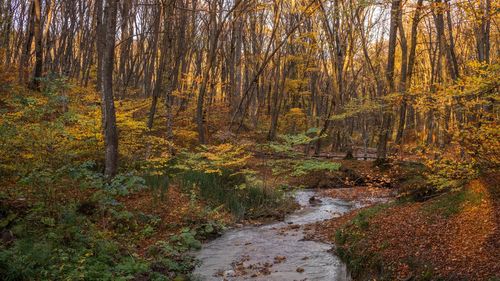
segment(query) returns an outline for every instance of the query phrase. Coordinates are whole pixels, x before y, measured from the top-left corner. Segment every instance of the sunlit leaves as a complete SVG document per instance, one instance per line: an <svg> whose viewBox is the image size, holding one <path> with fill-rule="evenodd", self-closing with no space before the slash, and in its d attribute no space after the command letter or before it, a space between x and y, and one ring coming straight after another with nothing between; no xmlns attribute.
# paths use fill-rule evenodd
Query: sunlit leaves
<svg viewBox="0 0 500 281"><path fill-rule="evenodd" d="M205 145L201 146L194 152L190 152L184 151L180 156L180 160L177 168L184 170L191 170L208 173L222 174L223 170L234 170L236 171L242 169L251 155L246 151L244 146L239 146L228 143L218 145Z"/></svg>

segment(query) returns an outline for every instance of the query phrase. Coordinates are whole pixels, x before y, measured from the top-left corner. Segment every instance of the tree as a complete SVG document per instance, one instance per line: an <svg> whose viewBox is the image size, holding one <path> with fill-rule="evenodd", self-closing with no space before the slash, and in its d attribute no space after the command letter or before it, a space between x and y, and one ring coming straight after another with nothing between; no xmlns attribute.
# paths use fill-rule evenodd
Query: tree
<svg viewBox="0 0 500 281"><path fill-rule="evenodd" d="M400 16L401 10L401 0L392 0L391 8L389 36L387 60L386 75L386 80L388 87L388 92L392 93L394 89L394 79L395 57L396 46L397 40L398 24ZM388 108L384 108L385 112L383 114L383 119L379 135L379 140L377 148L377 159L386 159L387 155L387 143L390 136L390 130L392 119L392 113L388 111Z"/></svg>
<svg viewBox="0 0 500 281"><path fill-rule="evenodd" d="M469 123L495 112L490 103L465 113L464 105L474 99L454 95L447 90L473 71L475 58L485 68L498 63L498 31L493 28L497 14L491 0L458 1L446 0L393 0L384 3L332 0L277 1L217 0L119 0L116 15L117 24L112 32L118 40L113 51L115 66L109 63L108 25L110 4L103 0L0 0L0 52L3 66L18 65L20 82L36 90L44 73L52 73L85 87L91 83L101 94L103 135L108 122L110 93L120 101L149 99L150 109L145 121L151 134L159 133L171 144L167 149L172 154L175 129L189 131L190 136L198 135L198 143L208 143L213 139L208 136L223 130L235 135L245 131L260 132L265 128L266 137L272 141L280 134L315 127L324 138L316 140L307 147L318 154L326 150L347 152L360 146L377 148L379 159L389 156L392 135L396 144L411 145L420 141L444 147L452 144L453 131L462 129ZM300 112L304 117L304 126L295 126L296 122L289 122L291 112ZM156 116L161 116L163 126L152 127Z"/></svg>
<svg viewBox="0 0 500 281"><path fill-rule="evenodd" d="M115 33L117 22L117 9L119 0L107 0L104 9L104 26L102 34L103 38L101 39L105 46L103 51L101 77L102 102L104 105L103 115L105 116L104 121L105 163L105 176L111 178L116 175L118 166L118 137L114 102L113 87L114 52L115 50Z"/></svg>
<svg viewBox="0 0 500 281"><path fill-rule="evenodd" d="M35 64L33 73L33 77L31 81L30 88L37 90L40 90L40 79L42 78L43 58L43 47L42 43L43 41L41 25L41 0L33 0L33 23L35 43Z"/></svg>

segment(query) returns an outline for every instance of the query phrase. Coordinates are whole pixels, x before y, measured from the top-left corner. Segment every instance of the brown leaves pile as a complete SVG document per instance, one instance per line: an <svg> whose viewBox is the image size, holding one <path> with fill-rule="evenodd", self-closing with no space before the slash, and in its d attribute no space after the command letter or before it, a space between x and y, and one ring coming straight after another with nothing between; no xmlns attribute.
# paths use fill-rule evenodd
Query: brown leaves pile
<svg viewBox="0 0 500 281"><path fill-rule="evenodd" d="M363 231L363 245L367 246L366 253L375 253L381 257L385 269L389 269L395 278L417 277L430 271L434 277L457 280L489 280L493 277L497 277L500 272L500 194L498 182L498 176L471 182L468 187L471 191L480 195L480 202L473 203L469 202L464 203L459 212L448 217L436 212L429 212L429 206L433 204L433 200L420 203L414 203L396 204L370 218L368 229ZM345 216L309 226L309 238L333 241L336 230L344 226L357 215L359 210ZM334 190L331 195L337 195ZM356 199L356 194L351 196Z"/></svg>

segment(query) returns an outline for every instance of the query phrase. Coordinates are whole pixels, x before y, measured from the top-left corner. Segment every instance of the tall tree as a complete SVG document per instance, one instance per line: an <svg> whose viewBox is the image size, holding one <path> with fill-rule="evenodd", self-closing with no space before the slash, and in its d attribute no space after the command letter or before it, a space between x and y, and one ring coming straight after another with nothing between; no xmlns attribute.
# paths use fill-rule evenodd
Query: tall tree
<svg viewBox="0 0 500 281"><path fill-rule="evenodd" d="M27 81L27 70L29 66L29 59L31 54L31 50L34 33L34 29L35 5L34 0L30 2L29 9L27 24L25 41L23 50L22 50L20 62L19 73L19 82L24 83Z"/></svg>
<svg viewBox="0 0 500 281"><path fill-rule="evenodd" d="M35 63L34 67L33 76L29 87L36 90L40 90L40 79L42 78L43 60L43 49L42 41L43 43L41 24L41 0L33 0L33 23L35 43Z"/></svg>
<svg viewBox="0 0 500 281"><path fill-rule="evenodd" d="M389 93L394 92L394 78L395 58L397 38L398 26L398 21L400 16L401 6L401 0L392 0L391 8L389 37L386 72L386 80L388 87L387 89ZM390 130L392 119L392 114L389 110L389 106L385 106L382 120L382 124L380 129L379 138L377 149L377 159L385 159L387 156L387 145L390 134Z"/></svg>
<svg viewBox="0 0 500 281"><path fill-rule="evenodd" d="M101 77L102 102L104 105L104 127L105 157L105 175L109 178L116 176L118 165L118 136L116 122L116 118L114 102L113 83L114 58L115 46L115 32L117 24L117 10L119 0L107 0L104 9L104 27L101 36L103 36L104 47L102 60L102 79Z"/></svg>
<svg viewBox="0 0 500 281"><path fill-rule="evenodd" d="M490 41L491 19L491 0L480 0L480 3L478 11L479 15L476 14L476 18L479 17L478 23L475 28L476 44L477 54L479 61L489 63L490 61Z"/></svg>

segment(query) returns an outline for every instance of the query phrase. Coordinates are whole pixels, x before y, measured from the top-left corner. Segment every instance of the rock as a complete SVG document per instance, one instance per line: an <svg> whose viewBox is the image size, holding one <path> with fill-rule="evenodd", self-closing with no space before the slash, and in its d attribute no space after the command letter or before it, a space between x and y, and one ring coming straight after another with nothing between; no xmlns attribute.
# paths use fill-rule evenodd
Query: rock
<svg viewBox="0 0 500 281"><path fill-rule="evenodd" d="M275 264L280 263L286 260L287 258L284 256L275 256L274 258L274 262Z"/></svg>
<svg viewBox="0 0 500 281"><path fill-rule="evenodd" d="M6 245L15 240L15 238L11 231L3 231L1 234L1 241Z"/></svg>
<svg viewBox="0 0 500 281"><path fill-rule="evenodd" d="M264 275L270 275L271 273L270 269L267 267L263 267L265 268L262 268L259 272Z"/></svg>
<svg viewBox="0 0 500 281"><path fill-rule="evenodd" d="M318 204L322 202L319 198L317 198L314 196L313 196L309 198L309 203L313 205Z"/></svg>
<svg viewBox="0 0 500 281"><path fill-rule="evenodd" d="M234 277L235 275L235 271L233 270L228 270L224 271L222 275L223 275L224 278L230 277Z"/></svg>

